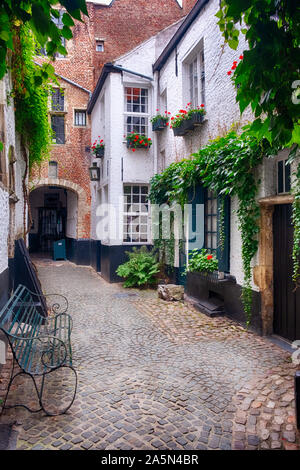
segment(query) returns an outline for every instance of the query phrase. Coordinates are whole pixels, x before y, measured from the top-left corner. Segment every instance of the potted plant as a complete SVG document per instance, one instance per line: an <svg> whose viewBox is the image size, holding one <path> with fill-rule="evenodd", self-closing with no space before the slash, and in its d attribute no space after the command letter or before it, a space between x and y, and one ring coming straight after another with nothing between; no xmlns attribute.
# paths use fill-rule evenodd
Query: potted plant
<svg viewBox="0 0 300 470"><path fill-rule="evenodd" d="M190 119L194 126L198 126L201 125L204 119L204 116L206 113L204 104L199 105L201 106L197 106L197 108L192 108L188 109L187 115L189 119Z"/></svg>
<svg viewBox="0 0 300 470"><path fill-rule="evenodd" d="M194 127L199 125L203 122L203 118L206 112L203 104L202 104L196 108L191 108L191 103L187 103L186 109L181 109L176 116L171 118L171 127L173 130L175 136L182 136L186 134L189 130L194 130Z"/></svg>
<svg viewBox="0 0 300 470"><path fill-rule="evenodd" d="M195 249L192 252L186 272L195 272L199 273L207 279L211 281L216 281L219 279L218 268L218 261L216 257L208 252L206 249L199 250Z"/></svg>
<svg viewBox="0 0 300 470"><path fill-rule="evenodd" d="M150 119L150 120L152 124L152 130L155 131L160 131L167 127L169 125L168 120L169 122L169 115L172 114L167 111L165 111L164 115L163 115L159 113L155 116ZM159 110L160 109L155 110L158 112Z"/></svg>
<svg viewBox="0 0 300 470"><path fill-rule="evenodd" d="M97 138L94 143L91 146L92 151L96 158L100 158L104 157L104 153L105 145L103 139L100 138L100 136L98 136L98 140Z"/></svg>
<svg viewBox="0 0 300 470"><path fill-rule="evenodd" d="M150 148L152 144L152 140L146 136L141 134L139 134L133 131L129 134L126 137L127 144L127 148L132 149L130 150L134 151L139 148L142 149L146 149Z"/></svg>
<svg viewBox="0 0 300 470"><path fill-rule="evenodd" d="M181 109L175 116L171 118L171 127L175 136L182 136L186 134L188 130L185 124L187 114L187 110Z"/></svg>

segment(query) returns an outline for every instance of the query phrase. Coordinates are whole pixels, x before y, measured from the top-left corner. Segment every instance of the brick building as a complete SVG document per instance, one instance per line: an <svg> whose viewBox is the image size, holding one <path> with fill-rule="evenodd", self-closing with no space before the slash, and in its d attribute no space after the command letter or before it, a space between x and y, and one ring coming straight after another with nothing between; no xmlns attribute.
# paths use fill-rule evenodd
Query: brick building
<svg viewBox="0 0 300 470"><path fill-rule="evenodd" d="M91 205L90 182L88 169L91 164L91 157L89 149L91 141L90 119L86 112L88 101L100 75L104 63L110 62L148 38L172 24L184 17L195 4L195 0L157 0L133 2L132 0L105 0L87 3L89 15L83 23L77 21L73 29L73 38L64 44L69 54L65 56L58 55L54 64L61 88L54 91L50 106L50 118L55 135L50 161L45 162L39 170L33 170L31 175L32 189L30 197L33 220L33 224L29 238L30 251L51 251L53 240L60 238L67 238L67 257L79 264L91 264L96 243L90 240L91 225L90 209ZM36 58L40 64L44 59L42 54ZM61 19L63 11L57 22L62 25Z"/></svg>

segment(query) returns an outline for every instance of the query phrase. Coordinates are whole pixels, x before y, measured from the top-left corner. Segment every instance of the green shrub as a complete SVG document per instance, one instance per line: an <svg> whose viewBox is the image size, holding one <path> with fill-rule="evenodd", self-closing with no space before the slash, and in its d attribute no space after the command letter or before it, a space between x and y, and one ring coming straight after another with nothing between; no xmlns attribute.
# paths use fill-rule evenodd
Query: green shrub
<svg viewBox="0 0 300 470"><path fill-rule="evenodd" d="M218 261L216 257L208 253L206 249L198 250L196 249L192 251L191 259L190 258L188 267L186 271L191 272L212 272L218 270Z"/></svg>
<svg viewBox="0 0 300 470"><path fill-rule="evenodd" d="M159 267L159 263L157 260L157 256L154 252L154 250L148 251L146 247L142 247L138 250L135 246L132 252L126 252L127 256L129 257L129 261L119 266L116 272L119 276L125 278L124 287L138 287L152 285L157 281L155 275L160 271Z"/></svg>

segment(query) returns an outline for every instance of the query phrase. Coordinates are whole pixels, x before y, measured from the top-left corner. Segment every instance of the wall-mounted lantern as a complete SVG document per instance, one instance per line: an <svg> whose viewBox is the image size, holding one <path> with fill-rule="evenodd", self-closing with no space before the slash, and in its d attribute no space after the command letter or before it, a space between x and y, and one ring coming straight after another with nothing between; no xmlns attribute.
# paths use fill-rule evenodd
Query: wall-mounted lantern
<svg viewBox="0 0 300 470"><path fill-rule="evenodd" d="M97 163L93 163L93 166L89 167L90 179L92 181L99 181L100 179L100 169L97 165Z"/></svg>

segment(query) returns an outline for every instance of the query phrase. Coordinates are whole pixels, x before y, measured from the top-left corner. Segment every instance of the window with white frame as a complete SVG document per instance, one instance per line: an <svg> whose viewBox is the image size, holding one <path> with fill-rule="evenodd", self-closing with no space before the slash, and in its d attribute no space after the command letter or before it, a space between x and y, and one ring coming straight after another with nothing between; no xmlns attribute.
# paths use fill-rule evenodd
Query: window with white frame
<svg viewBox="0 0 300 470"><path fill-rule="evenodd" d="M148 242L148 213L149 209L148 196L148 186L142 185L124 185L124 201L123 224L123 241L130 243L144 243Z"/></svg>
<svg viewBox="0 0 300 470"><path fill-rule="evenodd" d="M139 134L147 136L148 134L148 123L149 119L148 108L148 89L144 88L129 87L125 87L125 134L127 135L133 132L137 132Z"/></svg>
<svg viewBox="0 0 300 470"><path fill-rule="evenodd" d="M187 98L193 108L205 104L205 74L204 51L203 44L201 41L201 45L197 53L193 55L191 59L186 62L186 68L188 77L188 94Z"/></svg>
<svg viewBox="0 0 300 470"><path fill-rule="evenodd" d="M86 126L86 111L84 110L74 110L74 122L75 126Z"/></svg>

